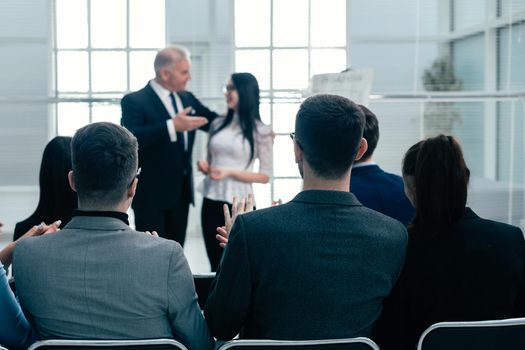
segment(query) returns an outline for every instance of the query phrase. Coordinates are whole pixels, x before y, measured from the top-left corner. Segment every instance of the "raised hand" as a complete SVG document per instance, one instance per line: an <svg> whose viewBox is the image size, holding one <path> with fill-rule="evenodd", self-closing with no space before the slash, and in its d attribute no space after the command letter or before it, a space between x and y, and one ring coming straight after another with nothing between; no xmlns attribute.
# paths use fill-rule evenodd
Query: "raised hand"
<svg viewBox="0 0 525 350"><path fill-rule="evenodd" d="M224 204L223 209L225 221L225 225L221 227L217 227L217 232L216 239L220 241L220 246L224 248L228 242L228 238L234 223L237 217L242 214L248 212L253 211L254 205L254 196L250 193L247 198L242 197L239 199L236 197L233 198L232 209L231 215L227 204Z"/></svg>

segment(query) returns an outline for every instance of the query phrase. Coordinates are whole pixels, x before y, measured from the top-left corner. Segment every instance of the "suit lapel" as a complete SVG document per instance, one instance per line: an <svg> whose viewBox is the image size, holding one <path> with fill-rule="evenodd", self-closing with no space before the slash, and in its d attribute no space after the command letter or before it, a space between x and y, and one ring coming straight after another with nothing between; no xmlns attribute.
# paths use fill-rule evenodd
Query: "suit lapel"
<svg viewBox="0 0 525 350"><path fill-rule="evenodd" d="M151 87L149 83L148 83L145 88L146 91L152 103L151 104L155 109L158 113L157 115L162 116L164 117L164 121L171 118L163 103L155 92Z"/></svg>

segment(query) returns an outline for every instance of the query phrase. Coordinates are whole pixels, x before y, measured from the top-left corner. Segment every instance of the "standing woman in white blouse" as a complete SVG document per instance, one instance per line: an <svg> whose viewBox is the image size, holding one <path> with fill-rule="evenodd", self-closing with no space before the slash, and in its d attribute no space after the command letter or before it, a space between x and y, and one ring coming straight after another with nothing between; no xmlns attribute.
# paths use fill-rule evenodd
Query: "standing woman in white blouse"
<svg viewBox="0 0 525 350"><path fill-rule="evenodd" d="M215 237L217 233L216 228L224 225L223 205L227 203L231 207L233 196L245 196L253 192L252 183L267 183L272 173L273 155L273 134L271 128L262 122L259 111L260 96L258 83L255 77L249 73L233 73L227 83L225 90L225 95L228 108L226 116L215 119L210 126L208 148L208 160L202 160L198 162L198 169L207 175L203 184L203 193L204 197L201 214L201 221L206 248L212 271L216 271L223 251ZM259 161L259 171L254 170L254 163L257 158Z"/></svg>

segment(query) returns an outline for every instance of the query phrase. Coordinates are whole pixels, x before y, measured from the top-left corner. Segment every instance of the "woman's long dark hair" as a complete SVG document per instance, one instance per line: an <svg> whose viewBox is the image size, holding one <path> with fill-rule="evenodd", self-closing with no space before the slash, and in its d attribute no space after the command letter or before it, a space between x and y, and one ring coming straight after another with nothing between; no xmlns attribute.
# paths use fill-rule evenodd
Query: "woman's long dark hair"
<svg viewBox="0 0 525 350"><path fill-rule="evenodd" d="M29 228L42 222L49 224L59 219L62 221L61 227L70 221L74 209L77 208L77 194L70 188L68 180L68 172L72 170L71 153L70 147L71 143L71 137L66 137L58 136L51 140L46 146L43 153L39 176L40 192L39 202L35 211L25 222L29 223ZM26 232L17 232L18 236Z"/></svg>
<svg viewBox="0 0 525 350"><path fill-rule="evenodd" d="M254 133L257 129L257 121L261 121L259 110L260 98L260 92L258 83L255 77L249 73L233 73L231 76L231 80L238 94L239 99L238 104L238 111L240 127L242 132L243 138L249 142L250 146L250 157L247 165L250 164L254 157ZM210 139L220 131L228 126L232 122L235 111L233 109L229 108L224 122L217 128L211 132Z"/></svg>
<svg viewBox="0 0 525 350"><path fill-rule="evenodd" d="M403 177L412 176L415 184L415 201L416 211L412 226L413 231L426 235L437 235L443 232L463 216L467 198L467 190L470 172L466 165L460 145L453 137L440 135L417 143L410 148L405 155L403 162Z"/></svg>

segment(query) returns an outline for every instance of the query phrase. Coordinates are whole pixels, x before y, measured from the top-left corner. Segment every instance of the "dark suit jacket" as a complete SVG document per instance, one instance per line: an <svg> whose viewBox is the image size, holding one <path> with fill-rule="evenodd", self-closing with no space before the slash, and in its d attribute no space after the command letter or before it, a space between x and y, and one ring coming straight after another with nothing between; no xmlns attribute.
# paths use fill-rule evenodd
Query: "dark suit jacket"
<svg viewBox="0 0 525 350"><path fill-rule="evenodd" d="M433 323L444 321L470 321L496 319L525 316L525 242L521 230L516 227L480 218L470 208L466 208L463 218L451 228L447 234L436 237L425 237L416 233L410 235L405 264L400 278L390 297L386 300L384 311L377 325L375 338L382 349L414 349L422 332Z"/></svg>
<svg viewBox="0 0 525 350"><path fill-rule="evenodd" d="M400 176L383 171L378 165L373 164L352 168L352 173L350 186L350 190L363 205L391 217L396 219L407 226L414 214L414 208L405 195L403 181Z"/></svg>
<svg viewBox="0 0 525 350"><path fill-rule="evenodd" d="M191 154L195 136L195 131L188 132L188 140L187 153L184 149L181 142L171 142L165 121L170 117L162 102L148 83L142 90L128 94L121 100L122 114L121 124L127 128L137 137L139 145L139 162L142 169L136 194L133 203L134 208L144 208L173 209L181 199L183 194L184 175L185 171L190 181L191 202L193 203L192 161ZM195 111L194 115L205 117L211 122L217 115L206 107L190 92L178 92L184 107L192 106ZM207 130L209 123L201 129Z"/></svg>
<svg viewBox="0 0 525 350"><path fill-rule="evenodd" d="M407 237L405 226L397 221L362 206L351 193L345 192L311 190L301 192L289 203L256 211L239 216L235 223L205 307L205 315L212 334L219 339L230 339L241 331L241 337L248 338L283 339L315 339L369 336L372 324L380 314L383 297L387 296L396 281L403 262Z"/></svg>

